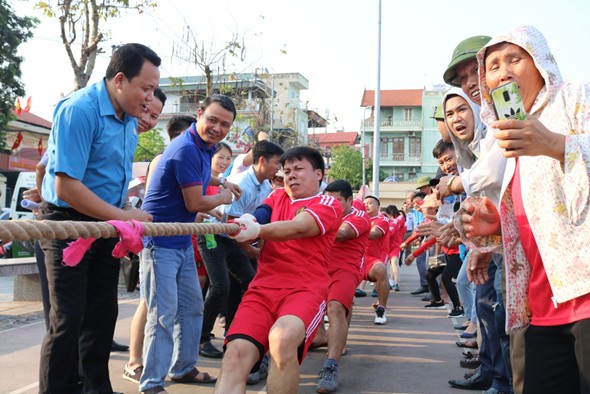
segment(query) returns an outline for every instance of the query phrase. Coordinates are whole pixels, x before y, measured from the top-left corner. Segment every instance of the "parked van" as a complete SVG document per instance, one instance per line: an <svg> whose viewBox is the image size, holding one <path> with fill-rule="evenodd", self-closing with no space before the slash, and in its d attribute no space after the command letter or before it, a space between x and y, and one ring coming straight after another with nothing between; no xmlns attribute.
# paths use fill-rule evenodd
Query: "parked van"
<svg viewBox="0 0 590 394"><path fill-rule="evenodd" d="M36 172L19 172L13 191L10 204L10 218L14 220L21 219L33 219L34 217L32 211L21 206L21 202L23 198L23 193L27 190L36 187Z"/></svg>

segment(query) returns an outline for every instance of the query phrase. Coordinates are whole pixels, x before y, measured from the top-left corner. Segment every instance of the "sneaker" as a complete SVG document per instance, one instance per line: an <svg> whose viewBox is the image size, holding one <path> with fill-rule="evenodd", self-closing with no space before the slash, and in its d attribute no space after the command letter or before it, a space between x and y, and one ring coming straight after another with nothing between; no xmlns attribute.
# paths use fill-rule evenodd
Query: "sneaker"
<svg viewBox="0 0 590 394"><path fill-rule="evenodd" d="M437 302L437 301L432 300L429 304L425 305L424 307L428 309L446 309L445 304L442 300Z"/></svg>
<svg viewBox="0 0 590 394"><path fill-rule="evenodd" d="M433 296L430 294L426 296L421 298L421 301L425 302L429 302L433 300Z"/></svg>
<svg viewBox="0 0 590 394"><path fill-rule="evenodd" d="M143 371L144 366L140 366L132 370L129 368L127 364L125 364L124 371L122 375L122 378L132 382L138 384Z"/></svg>
<svg viewBox="0 0 590 394"><path fill-rule="evenodd" d="M460 307L454 307L453 309L448 315L449 318L453 318L454 317L459 318L464 316L464 310L462 306L458 306Z"/></svg>
<svg viewBox="0 0 590 394"><path fill-rule="evenodd" d="M373 289L372 293L371 291L371 297L378 297L378 293L376 289Z"/></svg>
<svg viewBox="0 0 590 394"><path fill-rule="evenodd" d="M395 292L399 292L400 290L399 284L396 283L393 287L393 288Z"/></svg>
<svg viewBox="0 0 590 394"><path fill-rule="evenodd" d="M323 319L324 321L324 323L329 323L329 318L327 314L325 314Z"/></svg>
<svg viewBox="0 0 590 394"><path fill-rule="evenodd" d="M418 295L430 292L428 286L422 286L409 294L414 295Z"/></svg>
<svg viewBox="0 0 590 394"><path fill-rule="evenodd" d="M391 279L389 281L389 285L391 291L394 287L395 283L395 281Z"/></svg>
<svg viewBox="0 0 590 394"><path fill-rule="evenodd" d="M375 312L376 315L374 323L378 325L381 325L386 324L387 320L386 315L386 311L385 307L381 306L378 306Z"/></svg>
<svg viewBox="0 0 590 394"><path fill-rule="evenodd" d="M357 288L355 291L355 297L363 297L367 296L367 293L366 292L362 290Z"/></svg>
<svg viewBox="0 0 590 394"><path fill-rule="evenodd" d="M247 378L247 384L250 385L258 384L262 380L266 379L268 375L268 368L269 358L268 354L264 356L261 362L258 370L249 374Z"/></svg>
<svg viewBox="0 0 590 394"><path fill-rule="evenodd" d="M318 383L317 390L318 393L332 393L336 391L338 383L337 384L338 369L338 365L333 365L326 367L322 368L322 369L319 373L320 378Z"/></svg>

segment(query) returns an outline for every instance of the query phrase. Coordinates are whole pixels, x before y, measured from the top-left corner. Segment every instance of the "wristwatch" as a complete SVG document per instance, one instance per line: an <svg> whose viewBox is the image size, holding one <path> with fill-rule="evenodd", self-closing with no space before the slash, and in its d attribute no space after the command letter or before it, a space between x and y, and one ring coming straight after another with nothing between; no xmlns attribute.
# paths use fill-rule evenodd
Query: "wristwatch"
<svg viewBox="0 0 590 394"><path fill-rule="evenodd" d="M224 182L225 184L226 178L224 176L220 176L219 179L219 185L222 186L223 186Z"/></svg>

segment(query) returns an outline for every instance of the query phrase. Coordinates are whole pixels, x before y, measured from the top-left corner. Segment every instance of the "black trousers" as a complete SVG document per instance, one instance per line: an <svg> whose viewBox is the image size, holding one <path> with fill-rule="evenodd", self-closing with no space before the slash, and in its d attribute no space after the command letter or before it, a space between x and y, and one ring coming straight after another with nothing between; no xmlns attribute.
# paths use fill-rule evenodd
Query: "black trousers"
<svg viewBox="0 0 590 394"><path fill-rule="evenodd" d="M574 323L557 326L530 326L525 333L525 365L524 394L552 393L585 394L590 394L590 319L585 319Z"/></svg>
<svg viewBox="0 0 590 394"><path fill-rule="evenodd" d="M78 353L78 371L83 383L82 393L95 394L113 392L109 377L108 364L112 340L118 312L117 291L120 261L111 256L117 239L97 239L76 267L63 266L63 250L71 240L42 241L41 245L44 250L50 300L49 327L41 347L39 386L39 393L61 394L70 392L69 383L72 377L72 366ZM71 210L53 210L49 207L40 219L57 220L73 220L90 221L94 220Z"/></svg>
<svg viewBox="0 0 590 394"><path fill-rule="evenodd" d="M428 269L426 273L426 279L428 283L430 291L435 300L441 300L440 290L436 278L442 274L442 281L452 302L454 307L459 307L461 304L456 286L453 280L457 278L462 262L458 254L446 255L445 256L447 262L446 266L440 266Z"/></svg>

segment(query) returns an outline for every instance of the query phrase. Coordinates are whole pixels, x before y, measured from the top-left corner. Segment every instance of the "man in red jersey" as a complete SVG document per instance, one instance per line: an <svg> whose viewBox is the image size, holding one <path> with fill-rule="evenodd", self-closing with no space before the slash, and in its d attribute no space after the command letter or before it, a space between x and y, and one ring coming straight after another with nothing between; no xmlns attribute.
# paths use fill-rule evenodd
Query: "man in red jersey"
<svg viewBox="0 0 590 394"><path fill-rule="evenodd" d="M343 209L343 218L328 263L328 272L331 278L329 289L327 313L330 323L327 336L322 323L319 328L318 337L322 334L321 342L325 343L329 340L328 357L321 371L317 391L321 393L333 393L337 388L338 364L346 344L349 324L352 311L352 304L356 288L360 282L363 257L371 227L369 217L364 208L360 209L353 207L353 194L351 185L346 180L336 180L329 184L324 191L325 195L331 196L340 203Z"/></svg>
<svg viewBox="0 0 590 394"><path fill-rule="evenodd" d="M281 159L285 177L285 188L275 189L255 212L256 222L245 216L234 220L241 225L241 231L230 236L240 242L258 238L265 239L259 260L257 272L242 300L225 340L225 352L215 392L224 394L245 393L247 376L268 350L271 359L267 387L269 393L285 392L296 393L299 382L299 364L303 359L323 318L330 279L327 268L327 262L342 219L342 207L333 197L320 194L319 189L324 173L324 164L322 156L317 150L307 147L295 147L284 153Z"/></svg>
<svg viewBox="0 0 590 394"><path fill-rule="evenodd" d="M375 288L377 292L378 302L375 312L376 313L375 324L382 325L387 322L386 313L386 307L390 289L387 274L387 268L385 263L387 259L389 223L387 218L380 213L380 202L378 198L374 196L366 196L364 199L366 209L371 221L371 229L365 253L364 279L375 283Z"/></svg>

